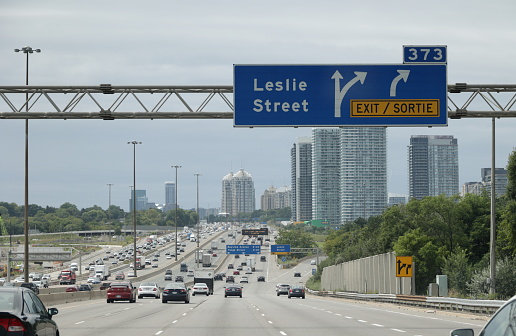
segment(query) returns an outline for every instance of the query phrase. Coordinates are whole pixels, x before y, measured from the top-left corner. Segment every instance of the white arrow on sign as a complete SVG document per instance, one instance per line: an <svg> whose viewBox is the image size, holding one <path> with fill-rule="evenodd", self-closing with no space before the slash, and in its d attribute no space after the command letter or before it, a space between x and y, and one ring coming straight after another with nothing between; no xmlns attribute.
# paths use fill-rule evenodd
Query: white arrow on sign
<svg viewBox="0 0 516 336"><path fill-rule="evenodd" d="M335 117L340 119L341 115L341 105L343 98L347 92L353 85L359 81L363 84L364 83L367 72L357 72L359 71L354 72L356 76L347 83L341 90L340 87L340 79L344 79L337 69L331 78L335 80Z"/></svg>
<svg viewBox="0 0 516 336"><path fill-rule="evenodd" d="M391 84L390 89L390 96L392 97L396 96L396 90L398 82L402 79L405 81L403 82L407 82L410 71L411 70L398 70L396 71L400 74L398 76L394 78Z"/></svg>

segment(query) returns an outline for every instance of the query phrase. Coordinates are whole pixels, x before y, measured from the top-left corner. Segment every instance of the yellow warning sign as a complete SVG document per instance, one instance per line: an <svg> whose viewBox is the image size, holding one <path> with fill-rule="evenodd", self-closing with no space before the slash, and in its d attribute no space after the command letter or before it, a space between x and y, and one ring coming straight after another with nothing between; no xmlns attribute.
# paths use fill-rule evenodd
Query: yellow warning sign
<svg viewBox="0 0 516 336"><path fill-rule="evenodd" d="M385 99L381 100L350 100L350 111L351 117L440 117L439 99L411 99L407 100L393 99L395 100Z"/></svg>
<svg viewBox="0 0 516 336"><path fill-rule="evenodd" d="M402 256L398 257L397 255L396 260L396 277L412 277L412 269L413 257L411 256Z"/></svg>

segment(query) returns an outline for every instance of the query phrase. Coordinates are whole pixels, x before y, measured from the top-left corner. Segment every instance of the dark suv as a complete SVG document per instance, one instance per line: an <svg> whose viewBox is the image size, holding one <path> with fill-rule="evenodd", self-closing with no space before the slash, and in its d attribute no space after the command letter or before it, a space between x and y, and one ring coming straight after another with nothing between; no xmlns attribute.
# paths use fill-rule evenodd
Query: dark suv
<svg viewBox="0 0 516 336"><path fill-rule="evenodd" d="M31 289L34 292L39 295L39 287L35 284L33 282L29 282L27 283L23 283L19 286Z"/></svg>

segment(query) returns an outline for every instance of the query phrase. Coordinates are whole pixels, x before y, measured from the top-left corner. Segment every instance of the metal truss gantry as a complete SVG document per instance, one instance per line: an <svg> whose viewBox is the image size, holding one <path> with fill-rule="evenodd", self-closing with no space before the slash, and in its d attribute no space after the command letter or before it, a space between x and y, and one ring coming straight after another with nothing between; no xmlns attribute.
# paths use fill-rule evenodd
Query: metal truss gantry
<svg viewBox="0 0 516 336"><path fill-rule="evenodd" d="M126 119L233 119L234 115L233 96L233 86L229 85L169 86L165 85L145 86L116 86L109 84L101 84L97 86L0 86L0 119L101 119L105 120ZM450 119L473 118L497 118L516 117L516 84L477 84L457 83L448 86L448 115Z"/></svg>

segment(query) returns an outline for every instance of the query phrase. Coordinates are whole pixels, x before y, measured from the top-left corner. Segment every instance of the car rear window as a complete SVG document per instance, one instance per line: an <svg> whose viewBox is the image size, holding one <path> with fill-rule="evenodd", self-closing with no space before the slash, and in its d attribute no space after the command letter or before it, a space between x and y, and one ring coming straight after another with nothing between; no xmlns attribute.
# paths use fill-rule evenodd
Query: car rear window
<svg viewBox="0 0 516 336"><path fill-rule="evenodd" d="M14 303L13 305L14 299L14 292L3 292L1 293L0 294L0 311L12 311L14 308Z"/></svg>

